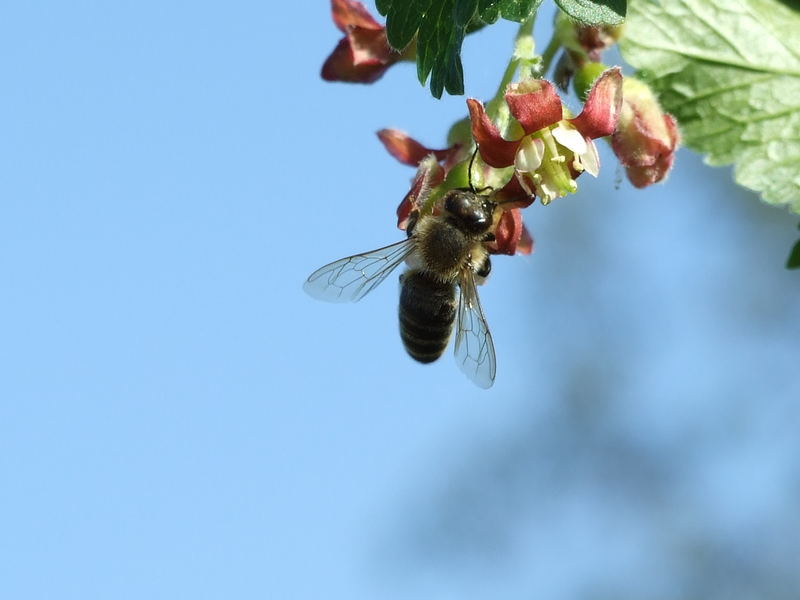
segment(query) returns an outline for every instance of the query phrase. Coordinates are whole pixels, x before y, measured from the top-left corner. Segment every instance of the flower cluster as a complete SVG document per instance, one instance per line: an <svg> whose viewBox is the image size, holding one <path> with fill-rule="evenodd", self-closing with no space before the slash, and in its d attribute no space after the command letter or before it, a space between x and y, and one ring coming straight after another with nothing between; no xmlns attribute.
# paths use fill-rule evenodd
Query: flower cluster
<svg viewBox="0 0 800 600"><path fill-rule="evenodd" d="M599 156L592 140L612 134L615 130L621 106L622 75L618 67L606 71L597 79L588 96L583 111L576 118L565 118L565 110L552 84L544 80L529 80L509 85L504 99L523 133L516 140L506 140L488 117L482 104L473 98L468 100L473 136L479 146L481 157L488 165L498 168L513 166L515 175L522 189L531 196L537 196L545 206L554 199L577 191L576 177L585 171L596 177L599 171Z"/></svg>
<svg viewBox="0 0 800 600"><path fill-rule="evenodd" d="M477 144L480 160L477 165L483 181L491 179L491 171L510 168L512 173L495 193L495 197L502 209L495 231L496 240L490 248L493 252L508 254L531 252L532 239L523 225L520 209L529 205L538 197L543 205L577 190L576 178L585 171L595 176L599 173L599 158L592 139L610 135L615 130L621 107L622 75L617 67L603 73L592 87L582 112L574 119L568 116L552 84L544 80L532 79L508 85L504 99L514 120L507 123L507 129L520 132L514 140L505 139L481 102L471 98L467 100L471 138L454 144L447 149L433 149L426 147L402 132L388 128L377 133L389 153L403 163L418 168L417 173L410 190L398 207L398 226L403 229L412 210L434 210L425 203L445 190L463 186L471 179L465 171L469 168L472 139Z"/></svg>
<svg viewBox="0 0 800 600"><path fill-rule="evenodd" d="M622 165L626 168L626 174L635 187L642 188L664 180L671 169L680 139L675 118L662 110L650 88L644 83L632 77L625 77L622 92L623 99L618 126L612 137L612 149ZM573 22L560 14L555 25L564 50L554 76L562 88L566 88L571 79L578 97L583 97L592 81L605 67L600 61L602 52L617 42L624 33L624 26L587 26Z"/></svg>
<svg viewBox="0 0 800 600"><path fill-rule="evenodd" d="M629 77L623 77L619 67L607 69L599 62L601 52L616 42L622 32L621 28L591 28L563 19L557 22L557 34L565 51L554 75L561 86L572 80L580 98L586 98L581 113L574 117L562 104L553 84L543 79L529 77L507 85L502 96L486 106L474 97L467 100L469 117L451 129L452 145L442 149L430 149L399 130L385 129L378 132L378 137L391 155L404 164L418 168L411 187L397 208L398 228L405 229L412 211L435 213L439 208L436 201L450 189L472 187L474 174L484 189L491 189L499 208L495 216L495 241L489 245L491 252L504 254L531 253L534 242L522 222L521 210L539 198L542 205L577 191L576 177L585 172L597 177L601 163L593 140L611 135L611 146L636 188L664 180L672 165L680 137L673 116L664 113L647 85ZM389 46L385 27L376 22L361 3L354 0L331 0L333 22L345 35L323 65L322 76L325 80L370 83L376 81L397 61L414 59L414 45L399 53Z"/></svg>

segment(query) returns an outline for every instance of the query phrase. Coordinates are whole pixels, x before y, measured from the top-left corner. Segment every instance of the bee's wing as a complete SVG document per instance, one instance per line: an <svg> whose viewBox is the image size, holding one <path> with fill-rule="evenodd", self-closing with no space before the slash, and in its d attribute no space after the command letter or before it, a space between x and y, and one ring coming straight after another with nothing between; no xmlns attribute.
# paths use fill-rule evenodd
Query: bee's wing
<svg viewBox="0 0 800 600"><path fill-rule="evenodd" d="M464 269L459 280L460 291L456 326L457 330L454 348L456 361L463 372L475 383L482 388L486 389L492 386L495 378L496 370L496 359L493 341L479 301L474 275L472 269Z"/></svg>
<svg viewBox="0 0 800 600"><path fill-rule="evenodd" d="M373 251L347 257L328 264L313 272L304 283L304 290L310 295L318 299L333 302L354 302L359 300L376 287L401 263L414 251L414 239L410 238Z"/></svg>

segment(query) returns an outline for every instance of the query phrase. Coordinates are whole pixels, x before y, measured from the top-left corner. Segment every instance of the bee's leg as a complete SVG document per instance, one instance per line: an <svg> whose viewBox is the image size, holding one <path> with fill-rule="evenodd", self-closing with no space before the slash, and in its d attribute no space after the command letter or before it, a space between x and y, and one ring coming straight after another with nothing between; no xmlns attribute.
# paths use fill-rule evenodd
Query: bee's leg
<svg viewBox="0 0 800 600"><path fill-rule="evenodd" d="M414 229L418 221L419 217L419 210L414 210L409 215L406 227L406 231L407 237L412 237Z"/></svg>
<svg viewBox="0 0 800 600"><path fill-rule="evenodd" d="M476 271L476 275L480 277L485 278L490 274L491 270L491 262L488 254L486 254L482 262Z"/></svg>

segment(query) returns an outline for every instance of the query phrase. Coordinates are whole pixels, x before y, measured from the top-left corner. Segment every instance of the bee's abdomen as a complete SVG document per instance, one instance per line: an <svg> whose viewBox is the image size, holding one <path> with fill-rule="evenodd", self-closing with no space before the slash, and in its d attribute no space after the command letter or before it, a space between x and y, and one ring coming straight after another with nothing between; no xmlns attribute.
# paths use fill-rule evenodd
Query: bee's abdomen
<svg viewBox="0 0 800 600"><path fill-rule="evenodd" d="M454 283L442 283L421 271L409 271L403 275L399 309L400 331L402 340L407 351L412 358L423 363L433 362L441 356L448 344L456 312Z"/></svg>

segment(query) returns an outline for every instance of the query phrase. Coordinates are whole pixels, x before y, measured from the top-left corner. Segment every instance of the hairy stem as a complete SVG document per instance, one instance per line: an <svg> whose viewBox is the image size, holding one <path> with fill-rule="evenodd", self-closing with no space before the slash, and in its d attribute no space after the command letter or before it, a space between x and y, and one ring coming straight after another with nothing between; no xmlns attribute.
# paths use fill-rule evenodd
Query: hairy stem
<svg viewBox="0 0 800 600"><path fill-rule="evenodd" d="M535 20L535 15L520 24L515 40L514 50L500 82L496 94L486 105L486 112L491 119L498 124L501 132L506 129L510 118L504 96L508 84L512 82L517 71L520 71L520 80L533 76L533 72L538 69L542 59L535 53L535 41L533 35L533 28Z"/></svg>
<svg viewBox="0 0 800 600"><path fill-rule="evenodd" d="M541 57L540 72L540 76L544 76L550 68L550 65L557 51L561 46L561 42L559 36L554 33L550 40Z"/></svg>

